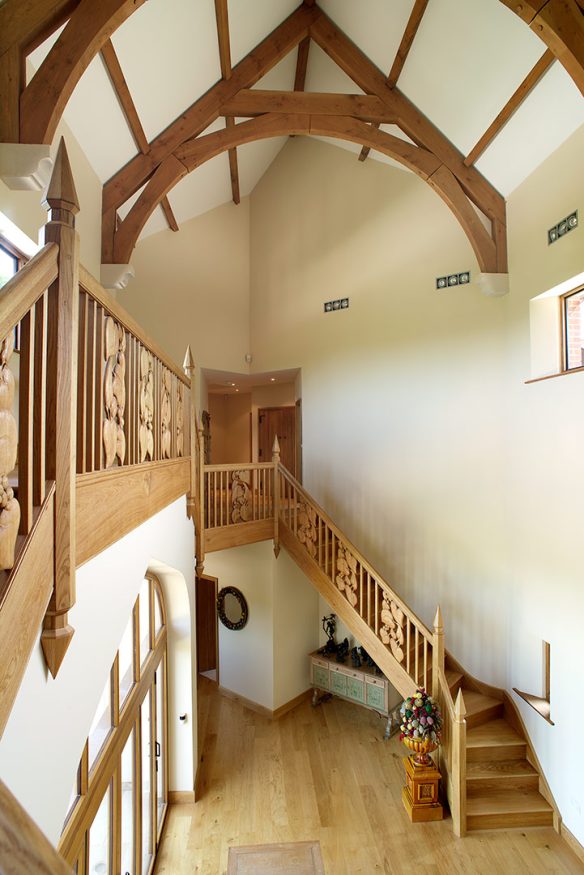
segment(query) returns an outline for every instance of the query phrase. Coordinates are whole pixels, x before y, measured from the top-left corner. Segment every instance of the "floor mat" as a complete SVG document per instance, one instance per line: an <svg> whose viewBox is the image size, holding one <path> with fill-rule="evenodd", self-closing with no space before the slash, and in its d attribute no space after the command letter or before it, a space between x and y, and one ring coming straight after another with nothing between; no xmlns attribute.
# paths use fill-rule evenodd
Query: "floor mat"
<svg viewBox="0 0 584 875"><path fill-rule="evenodd" d="M319 842L300 842L296 843L272 844L249 846L235 847L229 848L227 875L279 875L324 875L324 870Z"/></svg>

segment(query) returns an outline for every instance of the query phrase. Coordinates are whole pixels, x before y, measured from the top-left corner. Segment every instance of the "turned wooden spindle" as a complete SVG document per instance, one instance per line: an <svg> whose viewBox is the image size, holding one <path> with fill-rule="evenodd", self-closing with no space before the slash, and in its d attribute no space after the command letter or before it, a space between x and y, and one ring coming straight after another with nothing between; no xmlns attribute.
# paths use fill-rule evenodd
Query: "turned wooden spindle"
<svg viewBox="0 0 584 875"><path fill-rule="evenodd" d="M280 499L280 477L279 473L280 457L280 447L277 434L275 434L272 451L273 475L273 507L274 527L273 548L276 559L280 553L279 536L279 521Z"/></svg>
<svg viewBox="0 0 584 875"><path fill-rule="evenodd" d="M46 458L46 478L55 482L54 588L44 620L41 642L47 665L54 678L57 674L74 633L67 621L69 611L75 603L76 535L75 531L76 473L77 346L79 287L79 239L75 227L75 214L80 210L65 143L62 137L44 203L49 212L49 221L44 229L44 243L58 243L58 277L48 289L48 352L46 418L47 453Z"/></svg>

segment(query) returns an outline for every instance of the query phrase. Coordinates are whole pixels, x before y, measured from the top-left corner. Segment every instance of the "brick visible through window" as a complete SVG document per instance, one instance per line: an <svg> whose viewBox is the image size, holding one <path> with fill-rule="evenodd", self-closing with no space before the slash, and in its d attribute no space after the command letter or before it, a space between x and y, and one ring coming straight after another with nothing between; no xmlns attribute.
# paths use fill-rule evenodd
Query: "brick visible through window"
<svg viewBox="0 0 584 875"><path fill-rule="evenodd" d="M567 370L584 366L584 288L563 298L564 304L565 346L565 366Z"/></svg>

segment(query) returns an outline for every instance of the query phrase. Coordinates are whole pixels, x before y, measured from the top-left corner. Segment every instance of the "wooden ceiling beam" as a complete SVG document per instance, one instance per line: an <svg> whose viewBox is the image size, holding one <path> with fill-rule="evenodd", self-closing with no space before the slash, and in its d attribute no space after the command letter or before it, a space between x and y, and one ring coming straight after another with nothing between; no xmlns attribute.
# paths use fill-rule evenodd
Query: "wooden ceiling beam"
<svg viewBox="0 0 584 875"><path fill-rule="evenodd" d="M215 0L216 21L221 71L224 80L230 79L232 72L230 46L228 11L227 0ZM236 205L240 203L240 192L237 153L236 149L230 149L228 154L232 193L232 200ZM225 122L227 127L232 127L235 123L233 115L227 115Z"/></svg>
<svg viewBox="0 0 584 875"><path fill-rule="evenodd" d="M230 79L219 81L150 143L150 152L146 155L138 155L119 171L105 184L103 194L104 213L121 205L147 181L162 161L186 140L199 134L219 116L221 106L243 88L250 88L307 36L310 27L322 14L318 8L308 8L301 6L233 68Z"/></svg>
<svg viewBox="0 0 584 875"><path fill-rule="evenodd" d="M160 205L164 213L169 229L175 232L179 232L179 226L177 222L170 204L168 197L166 195L161 198Z"/></svg>
<svg viewBox="0 0 584 875"><path fill-rule="evenodd" d="M387 78L387 85L391 88L395 87L401 73L419 27L429 0L415 0L414 6L409 18L389 74ZM359 161L364 162L369 154L370 149L364 146L359 155Z"/></svg>
<svg viewBox="0 0 584 875"><path fill-rule="evenodd" d="M519 0L499 0L526 23L530 28L547 46L564 67L584 96L584 17L582 0Z"/></svg>
<svg viewBox="0 0 584 875"><path fill-rule="evenodd" d="M396 88L390 89L383 74L336 26L329 18L323 14L310 28L310 36L360 88L369 94L374 94L384 101L396 118L396 122L402 131L416 143L436 155L454 175L468 196L490 219L505 222L505 200L487 180L473 167L467 167L464 163L464 157L448 139Z"/></svg>
<svg viewBox="0 0 584 875"><path fill-rule="evenodd" d="M554 54L548 49L538 61L488 128L465 158L464 162L466 166L474 165L479 158L537 84L545 73L556 59Z"/></svg>
<svg viewBox="0 0 584 875"><path fill-rule="evenodd" d="M92 0L80 0L64 29L31 81L21 94L20 103L20 143L51 143L65 107L81 76L93 58L111 35L146 0L101 0L97 4Z"/></svg>
<svg viewBox="0 0 584 875"><path fill-rule="evenodd" d="M145 155L149 150L149 143L141 123L112 42L109 38L102 47L101 56L104 63L119 104L138 149Z"/></svg>
<svg viewBox="0 0 584 875"><path fill-rule="evenodd" d="M294 85L294 92L303 92L305 88L305 84L310 44L310 38L306 37L298 46L298 51Z"/></svg>
<svg viewBox="0 0 584 875"><path fill-rule="evenodd" d="M161 164L116 232L113 252L114 262L127 263L141 231L148 218L161 200L179 179L215 156L238 146L261 139L287 135L308 134L332 137L370 146L403 164L430 184L455 214L475 251L481 270L488 272L500 272L506 270L503 261L498 259L496 243L483 226L457 179L434 154L423 148L373 128L368 124L356 119L324 115L320 116L275 114L267 114L204 136L191 139Z"/></svg>
<svg viewBox="0 0 584 875"><path fill-rule="evenodd" d="M243 89L221 107L221 115L241 117L252 117L268 113L317 114L322 115L340 115L360 118L368 121L393 122L396 117L382 100L374 95L345 94L251 89Z"/></svg>

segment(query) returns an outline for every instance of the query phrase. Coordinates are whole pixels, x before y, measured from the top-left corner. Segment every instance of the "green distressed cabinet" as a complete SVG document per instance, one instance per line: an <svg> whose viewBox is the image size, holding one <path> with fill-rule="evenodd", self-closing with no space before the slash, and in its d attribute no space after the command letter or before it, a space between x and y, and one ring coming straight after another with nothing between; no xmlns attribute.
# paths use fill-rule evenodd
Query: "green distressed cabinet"
<svg viewBox="0 0 584 875"><path fill-rule="evenodd" d="M311 670L311 681L313 688L313 706L327 698L319 695L320 690L375 711L387 718L384 737L388 739L392 726L392 717L389 710L389 683L383 675L377 675L374 670L364 666L357 669L347 665L337 663L335 659L330 659L317 651L310 654Z"/></svg>

